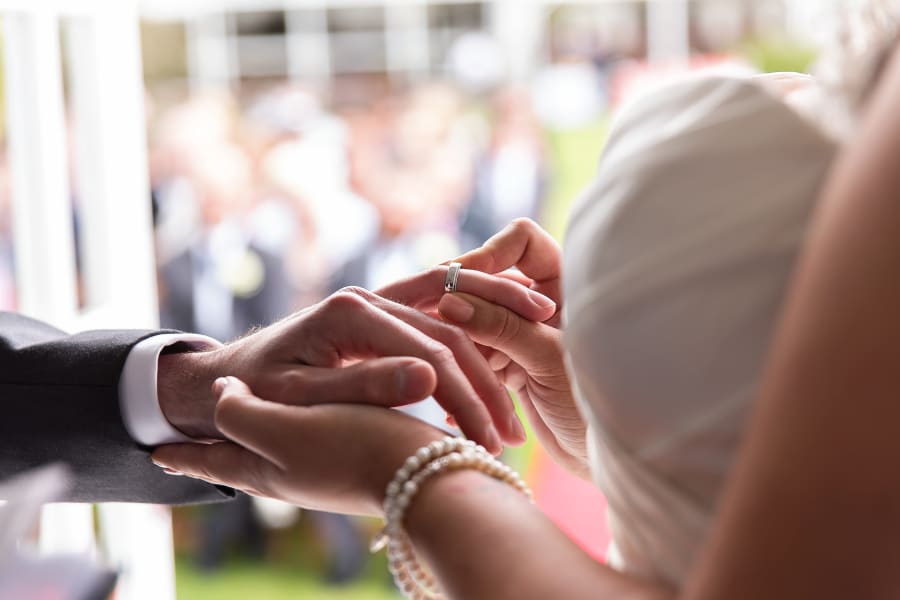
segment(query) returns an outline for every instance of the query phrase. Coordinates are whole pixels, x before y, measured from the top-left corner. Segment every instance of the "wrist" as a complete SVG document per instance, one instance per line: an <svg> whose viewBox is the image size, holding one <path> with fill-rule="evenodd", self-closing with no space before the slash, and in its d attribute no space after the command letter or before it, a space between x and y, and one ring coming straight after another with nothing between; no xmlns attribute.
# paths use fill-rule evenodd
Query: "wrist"
<svg viewBox="0 0 900 600"><path fill-rule="evenodd" d="M220 375L215 367L220 350L192 351L188 349L181 351L177 349L159 355L157 377L157 396L160 409L167 420L175 427L188 436L198 438L221 438L222 436L215 425L214 416L217 398L212 390L212 382Z"/></svg>
<svg viewBox="0 0 900 600"><path fill-rule="evenodd" d="M384 452L380 453L380 467L373 470L373 475L369 490L369 497L375 508L374 515L384 517L383 510L388 485L395 477L399 469L403 467L408 459L416 454L419 449L446 437L446 433L422 422L417 422L424 426L417 432L407 431L403 443L392 449L385 448Z"/></svg>

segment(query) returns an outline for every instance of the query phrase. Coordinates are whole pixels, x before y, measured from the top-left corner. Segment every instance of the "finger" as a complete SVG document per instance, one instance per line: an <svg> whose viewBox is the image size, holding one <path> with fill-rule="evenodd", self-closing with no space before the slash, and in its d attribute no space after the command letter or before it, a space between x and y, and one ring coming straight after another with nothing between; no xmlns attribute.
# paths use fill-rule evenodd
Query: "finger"
<svg viewBox="0 0 900 600"><path fill-rule="evenodd" d="M475 345L479 352L487 362L489 367L496 373L504 368L509 364L510 360L503 352L485 345L476 343Z"/></svg>
<svg viewBox="0 0 900 600"><path fill-rule="evenodd" d="M468 294L446 294L439 304L439 310L442 317L459 326L477 343L489 346L500 351L529 372L540 372L560 360L561 352L558 330L543 323L536 323L523 319L505 308Z"/></svg>
<svg viewBox="0 0 900 600"><path fill-rule="evenodd" d="M235 377L226 377L216 407L214 417L216 426L226 437L279 466L284 467L284 458L290 449L292 441L273 434L273 424L288 421L299 421L304 408L261 399L255 396L244 382Z"/></svg>
<svg viewBox="0 0 900 600"><path fill-rule="evenodd" d="M558 244L545 230L529 219L521 218L513 221L505 228L485 242L482 246L459 257L455 261L461 263L465 269L473 269L490 273L497 273L516 266L524 274L538 283L559 278L561 249Z"/></svg>
<svg viewBox="0 0 900 600"><path fill-rule="evenodd" d="M320 304L320 310L310 315L301 338L311 341L304 349L308 352L317 345L321 356L309 355L303 360L308 364L327 364L335 354L345 358L368 358L388 356L413 356L429 362L438 374L434 397L444 409L454 415L466 435L497 452L502 448L498 428L512 442L518 443L521 428L507 394L467 336L461 331L411 308L388 301L362 289L346 289Z"/></svg>
<svg viewBox="0 0 900 600"><path fill-rule="evenodd" d="M475 270L466 269L460 272L457 282L457 291L472 294L508 308L525 318L536 321L543 321L553 316L556 311L556 302L539 292L522 285L508 277L495 276ZM376 290L375 294L393 301L425 311L434 310L445 291L444 287L448 266L437 266L418 274Z"/></svg>
<svg viewBox="0 0 900 600"><path fill-rule="evenodd" d="M413 326L433 339L440 342L450 349L459 368L477 394L484 402L499 433L508 443L517 444L524 442L524 429L515 412L514 407L507 393L472 341L456 327L449 327L443 322L432 318L412 308L392 302L365 290L358 289L354 292L361 295L371 304ZM443 398L438 387L434 397L441 403Z"/></svg>
<svg viewBox="0 0 900 600"><path fill-rule="evenodd" d="M516 269L508 269L494 275L497 277L507 279L525 287L531 288L535 284L534 280L526 276Z"/></svg>
<svg viewBox="0 0 900 600"><path fill-rule="evenodd" d="M279 468L267 460L236 444L229 442L220 442L212 444L198 444L194 443L165 445L157 448L151 455L152 461L159 466L175 472L212 483L224 485L260 495L265 494L264 490L269 489L269 482L276 481L280 474Z"/></svg>
<svg viewBox="0 0 900 600"><path fill-rule="evenodd" d="M434 393L437 383L437 374L430 364L420 359L407 357L387 357L383 358L370 358L342 368L330 368L301 366L285 374L283 393L279 395L279 401L304 406L323 403L362 403L393 407L406 405L425 399Z"/></svg>
<svg viewBox="0 0 900 600"><path fill-rule="evenodd" d="M521 366L511 360L508 364L498 371L498 375L503 383L511 390L519 394L524 390L529 377L527 372Z"/></svg>
<svg viewBox="0 0 900 600"><path fill-rule="evenodd" d="M487 357L488 363L491 369L496 372L501 371L507 367L511 362L510 357L500 350L492 349L491 356Z"/></svg>

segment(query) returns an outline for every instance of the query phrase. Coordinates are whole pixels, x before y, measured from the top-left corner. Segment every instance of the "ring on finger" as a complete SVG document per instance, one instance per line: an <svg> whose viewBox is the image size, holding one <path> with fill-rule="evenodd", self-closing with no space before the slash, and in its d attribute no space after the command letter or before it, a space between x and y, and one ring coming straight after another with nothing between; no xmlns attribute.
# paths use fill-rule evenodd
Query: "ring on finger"
<svg viewBox="0 0 900 600"><path fill-rule="evenodd" d="M450 293L455 292L457 288L459 273L462 266L460 262L451 262L449 265L444 284L444 291Z"/></svg>

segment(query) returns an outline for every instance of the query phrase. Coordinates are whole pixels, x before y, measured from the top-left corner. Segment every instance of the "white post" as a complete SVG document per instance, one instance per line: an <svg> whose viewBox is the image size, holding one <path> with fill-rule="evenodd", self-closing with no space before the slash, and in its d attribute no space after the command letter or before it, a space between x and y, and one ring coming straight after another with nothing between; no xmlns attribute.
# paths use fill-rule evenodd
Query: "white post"
<svg viewBox="0 0 900 600"><path fill-rule="evenodd" d="M186 21L188 64L188 70L191 87L195 90L210 88L228 88L233 77L232 54L229 44L227 19L224 13L198 15Z"/></svg>
<svg viewBox="0 0 900 600"><path fill-rule="evenodd" d="M550 8L544 3L534 0L498 0L490 4L490 28L492 34L504 50L504 55L508 65L508 74L511 80L517 82L525 81L537 71L540 55L546 14Z"/></svg>
<svg viewBox="0 0 900 600"><path fill-rule="evenodd" d="M78 329L90 327L153 328L158 326L158 310L147 163L146 134L138 19L133 2L121 0L115 5L92 15L74 17L67 23L66 36L69 61L75 144L75 163L78 185L81 242L84 288L90 320L80 323Z"/></svg>
<svg viewBox="0 0 900 600"><path fill-rule="evenodd" d="M325 7L312 6L308 8L299 8L285 12L288 73L294 82L305 84L313 82L325 89L329 85L332 73L331 54L329 42L327 11Z"/></svg>
<svg viewBox="0 0 900 600"><path fill-rule="evenodd" d="M69 324L77 312L73 217L69 188L66 133L59 40L58 18L52 11L12 11L4 15L5 75L9 154L11 177L18 302L20 311L63 328ZM95 551L92 508L88 505L62 504L45 508L42 514L41 550L46 553L69 552L91 555Z"/></svg>
<svg viewBox="0 0 900 600"><path fill-rule="evenodd" d="M113 7L70 19L66 28L76 141L76 161L79 189L85 292L90 308L74 329L158 327L158 313L148 174L139 27L135 2L121 0ZM102 544L106 559L121 572L116 596L124 600L166 600L175 598L170 512L164 507L113 503L99 505Z"/></svg>
<svg viewBox="0 0 900 600"><path fill-rule="evenodd" d="M420 77L429 75L431 59L427 5L405 4L397 5L389 4L384 6L385 26L386 60L388 73L398 73L413 74Z"/></svg>
<svg viewBox="0 0 900 600"><path fill-rule="evenodd" d="M672 63L687 62L690 56L689 19L689 0L649 0L646 5L647 9L647 47L648 61L652 63L663 62Z"/></svg>
<svg viewBox="0 0 900 600"><path fill-rule="evenodd" d="M11 178L18 300L19 311L61 327L71 321L77 310L72 208L69 189L58 22L56 15L48 11L6 13L3 18L5 77L9 157Z"/></svg>

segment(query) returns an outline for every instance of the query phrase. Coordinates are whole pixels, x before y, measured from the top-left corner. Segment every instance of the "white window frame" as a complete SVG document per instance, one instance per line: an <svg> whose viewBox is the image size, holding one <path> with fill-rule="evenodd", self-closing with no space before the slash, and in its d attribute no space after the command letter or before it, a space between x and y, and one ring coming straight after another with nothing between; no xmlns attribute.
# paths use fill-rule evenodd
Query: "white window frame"
<svg viewBox="0 0 900 600"><path fill-rule="evenodd" d="M4 36L5 84L18 310L69 331L97 328L157 328L158 313L149 188L138 13L135 0L0 0ZM124 600L155 599L168 600L175 596L170 512L163 506L107 504L99 506L102 558L121 573L116 596ZM42 516L42 551L97 553L91 505L59 504L46 507ZM84 308L79 310L69 174L67 127L60 52L60 30L64 33L71 98L71 126L77 132L75 149Z"/></svg>

